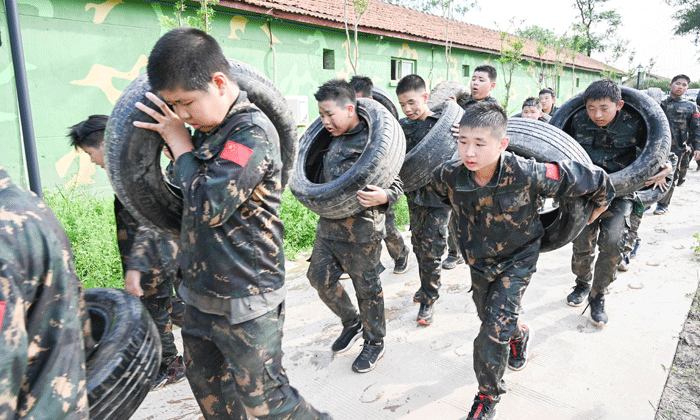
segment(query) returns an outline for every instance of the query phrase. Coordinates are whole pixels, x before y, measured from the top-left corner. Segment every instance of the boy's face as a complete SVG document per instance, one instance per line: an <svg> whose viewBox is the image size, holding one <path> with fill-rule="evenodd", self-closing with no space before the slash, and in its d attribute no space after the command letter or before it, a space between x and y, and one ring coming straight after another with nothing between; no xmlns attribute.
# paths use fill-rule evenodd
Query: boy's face
<svg viewBox="0 0 700 420"><path fill-rule="evenodd" d="M542 103L542 107L544 112L549 112L557 99L553 98L551 94L547 93L546 93L544 94L539 95L540 102Z"/></svg>
<svg viewBox="0 0 700 420"><path fill-rule="evenodd" d="M623 100L616 104L611 98L604 98L606 99L594 100L588 100L586 103L586 110L591 120L599 126L602 127L606 126L614 120L618 111L622 109L624 102Z"/></svg>
<svg viewBox="0 0 700 420"><path fill-rule="evenodd" d="M506 150L509 143L509 137L497 138L491 129L483 128L470 128L461 126L459 130L458 145L458 153L464 165L471 171L477 172L482 171L487 173L495 169L501 153Z"/></svg>
<svg viewBox="0 0 700 420"><path fill-rule="evenodd" d="M670 84L670 93L672 97L676 98L681 97L685 94L688 89L689 85L687 80L681 78Z"/></svg>
<svg viewBox="0 0 700 420"><path fill-rule="evenodd" d="M411 90L398 95L398 98L402 111L410 120L425 120L426 117L430 115L430 110L427 105L428 96L428 92L420 92L415 90Z"/></svg>
<svg viewBox="0 0 700 420"><path fill-rule="evenodd" d="M495 87L495 82L492 82L487 72L475 71L473 74L470 84L472 98L478 100L488 97L490 93Z"/></svg>
<svg viewBox="0 0 700 420"><path fill-rule="evenodd" d="M522 112L521 114L523 118L527 118L536 120L540 118L543 114L542 110L535 106L525 106L522 108Z"/></svg>
<svg viewBox="0 0 700 420"><path fill-rule="evenodd" d="M357 124L356 117L355 108L351 103L340 107L337 102L333 100L326 100L318 103L318 108L323 126L329 131L332 136L339 136L351 129Z"/></svg>
<svg viewBox="0 0 700 420"><path fill-rule="evenodd" d="M230 88L235 92L235 97L238 97L238 87L232 83L221 73L216 72L212 77L212 81L207 84L207 90L186 91L180 88L172 90L163 90L159 92L163 97L166 103L170 106L180 119L194 128L203 132L207 132L217 127L225 118L232 104Z"/></svg>
<svg viewBox="0 0 700 420"><path fill-rule="evenodd" d="M98 148L86 146L80 148L87 153L91 157L91 162L105 169L104 156L104 143L101 143Z"/></svg>

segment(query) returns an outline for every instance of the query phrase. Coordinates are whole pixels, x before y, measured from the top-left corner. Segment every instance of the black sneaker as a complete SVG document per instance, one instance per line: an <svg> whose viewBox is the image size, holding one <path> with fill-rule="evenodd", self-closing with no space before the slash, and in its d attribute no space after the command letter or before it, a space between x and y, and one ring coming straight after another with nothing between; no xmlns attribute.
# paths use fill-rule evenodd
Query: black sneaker
<svg viewBox="0 0 700 420"><path fill-rule="evenodd" d="M604 305L604 294L600 293L594 298L589 298L590 314L591 320L595 325L600 326L604 326L608 321L608 317L605 312Z"/></svg>
<svg viewBox="0 0 700 420"><path fill-rule="evenodd" d="M433 320L433 304L428 305L428 304L421 303L417 318L417 323L428 326L432 324Z"/></svg>
<svg viewBox="0 0 700 420"><path fill-rule="evenodd" d="M407 272L408 271L409 261L409 255L410 255L407 249L406 250L405 255L400 257L395 260L394 273L398 274L402 274Z"/></svg>
<svg viewBox="0 0 700 420"><path fill-rule="evenodd" d="M471 409L467 418L469 420L495 420L497 417L497 410L495 408L496 402L493 402L492 398L481 393L478 393L475 398Z"/></svg>
<svg viewBox="0 0 700 420"><path fill-rule="evenodd" d="M625 272L629 270L629 264L630 258L628 255L624 254L623 253L623 258L619 266L618 267L618 271L621 271Z"/></svg>
<svg viewBox="0 0 700 420"><path fill-rule="evenodd" d="M362 351L353 363L352 366L353 371L360 373L364 373L373 370L377 362L383 355L385 350L384 343L374 343L365 339Z"/></svg>
<svg viewBox="0 0 700 420"><path fill-rule="evenodd" d="M159 371L151 386L152 391L158 390L167 385L177 383L185 379L185 366L183 362L182 356L178 356L168 362L165 362L161 364Z"/></svg>
<svg viewBox="0 0 700 420"><path fill-rule="evenodd" d="M590 287L587 285L583 285L579 283L575 283L574 289L567 297L567 304L576 307L581 306L585 297L590 291Z"/></svg>
<svg viewBox="0 0 700 420"><path fill-rule="evenodd" d="M413 301L416 303L419 303L421 299L422 295L422 291L423 290L419 289L414 293Z"/></svg>
<svg viewBox="0 0 700 420"><path fill-rule="evenodd" d="M361 321L357 321L359 322L355 325L343 328L343 329L340 335L332 345L332 351L337 354L338 353L342 353L350 349L355 342L362 334L363 327Z"/></svg>
<svg viewBox="0 0 700 420"><path fill-rule="evenodd" d="M511 370L520 371L526 366L529 358L529 348L531 340L534 335L534 333L528 325L523 324L521 327L523 332L523 337L519 339L510 341L510 354L508 362L508 366Z"/></svg>
<svg viewBox="0 0 700 420"><path fill-rule="evenodd" d="M635 245L629 256L630 259L635 259L637 255L637 252L640 246L641 242L642 241L637 241L635 244Z"/></svg>
<svg viewBox="0 0 700 420"><path fill-rule="evenodd" d="M676 186L678 187L682 186L685 182L685 179L679 179L677 182Z"/></svg>
<svg viewBox="0 0 700 420"><path fill-rule="evenodd" d="M448 256L442 263L442 268L448 270L453 269L459 264L464 264L464 260L462 256L460 255L452 256L454 255L448 255Z"/></svg>

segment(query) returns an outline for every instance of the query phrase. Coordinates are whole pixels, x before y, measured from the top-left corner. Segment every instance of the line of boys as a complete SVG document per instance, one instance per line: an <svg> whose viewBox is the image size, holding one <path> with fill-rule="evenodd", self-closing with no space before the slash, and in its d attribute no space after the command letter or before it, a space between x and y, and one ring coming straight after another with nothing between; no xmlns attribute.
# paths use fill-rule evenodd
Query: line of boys
<svg viewBox="0 0 700 420"><path fill-rule="evenodd" d="M165 101L150 93L146 95L161 112L137 103L156 123L134 122L137 127L158 131L172 150L175 175L183 191L184 203L180 258L184 276L180 290L187 305L183 327L187 378L206 419L246 418L248 412L260 419L297 418L308 419L329 418L306 403L288 381L281 365L281 337L284 314L284 260L282 252L283 227L277 213L281 191L278 137L268 118L247 100L231 77L228 64L215 40L199 30L179 28L161 37L151 52L147 69L150 83ZM504 390L502 378L506 363L517 370L526 366L530 329L519 324L520 301L536 265L543 229L534 203L538 194L553 198L585 196L596 205L589 223L606 210L615 193L604 170L571 162L546 164L523 160L505 151L507 117L499 105L483 103L467 106L459 131L459 158L437 169L432 186L437 196L452 208L460 251L471 267L473 295L483 327L475 340L474 365L480 387L469 418L494 419L495 406ZM354 338L361 331L366 342L352 369L361 372L370 371L384 351L385 324L380 276L379 250L385 227L383 214L403 192L398 177L387 190L372 185L357 195L365 210L343 222L320 219L308 277L326 304L342 319L344 330L333 346L339 349L343 336ZM324 157L324 181L329 181L343 173L361 155L368 128L357 116L354 90L345 82L333 80L324 84L315 95L323 124L334 138ZM337 280L342 270L349 273L358 294L359 315ZM603 92L601 97L586 98L586 102L615 101L614 93ZM590 119L600 126L594 110L587 108ZM195 129L193 137L184 125L185 121Z"/></svg>

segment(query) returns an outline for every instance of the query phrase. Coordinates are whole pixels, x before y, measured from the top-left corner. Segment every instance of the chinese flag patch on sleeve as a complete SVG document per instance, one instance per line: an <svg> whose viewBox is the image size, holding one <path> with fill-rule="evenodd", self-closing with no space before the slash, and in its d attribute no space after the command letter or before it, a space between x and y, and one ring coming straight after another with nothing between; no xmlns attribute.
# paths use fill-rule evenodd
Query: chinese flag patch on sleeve
<svg viewBox="0 0 700 420"><path fill-rule="evenodd" d="M546 177L555 180L559 180L559 167L555 164L547 163L546 165L545 163L546 169Z"/></svg>
<svg viewBox="0 0 700 420"><path fill-rule="evenodd" d="M253 152L253 150L243 145L233 141L229 140L226 143L222 152L221 151L220 157L227 160L237 164L244 168Z"/></svg>
<svg viewBox="0 0 700 420"><path fill-rule="evenodd" d="M6 306L6 302L2 301L0 301L0 332L2 332L2 328L4 317Z"/></svg>
<svg viewBox="0 0 700 420"><path fill-rule="evenodd" d="M695 119L700 118L700 113L696 112L695 114L694 112L693 118Z"/></svg>

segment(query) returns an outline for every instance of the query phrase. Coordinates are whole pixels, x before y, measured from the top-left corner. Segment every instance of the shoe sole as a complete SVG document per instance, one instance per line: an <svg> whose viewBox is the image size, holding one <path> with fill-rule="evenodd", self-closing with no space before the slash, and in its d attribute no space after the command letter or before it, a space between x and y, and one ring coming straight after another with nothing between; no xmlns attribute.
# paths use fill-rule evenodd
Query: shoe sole
<svg viewBox="0 0 700 420"><path fill-rule="evenodd" d="M607 324L607 320L606 322L600 322L596 321L590 316L589 315L590 322L599 327L603 327Z"/></svg>
<svg viewBox="0 0 700 420"><path fill-rule="evenodd" d="M401 270L396 270L395 268L393 272L396 274L403 274L407 272L408 272L409 268L408 264L405 269Z"/></svg>
<svg viewBox="0 0 700 420"><path fill-rule="evenodd" d="M578 303L572 302L567 300L567 304L570 306L575 307L579 307L583 305L584 301L582 301Z"/></svg>
<svg viewBox="0 0 700 420"><path fill-rule="evenodd" d="M375 362L369 366L369 368L361 370L357 369L353 366L352 369L357 373L366 373L374 369L376 365L377 362L383 357L386 347L384 347L378 356Z"/></svg>
<svg viewBox="0 0 700 420"><path fill-rule="evenodd" d="M508 365L509 368L514 371L519 371L524 369L527 365L529 361L530 356L529 349L532 341L535 335L534 331L528 324L528 328L530 332L529 334L530 334L528 341L525 348L525 352L527 355L525 362L521 367L517 368L513 367L509 364Z"/></svg>
<svg viewBox="0 0 700 420"><path fill-rule="evenodd" d="M362 329L358 331L358 332L349 342L347 346L344 348L336 351L332 350L334 354L340 354L345 352L349 350L354 344L362 335Z"/></svg>
<svg viewBox="0 0 700 420"><path fill-rule="evenodd" d="M186 379L186 376L184 374L181 378L171 381L166 381L165 385L164 386L176 384L180 382L181 382Z"/></svg>
<svg viewBox="0 0 700 420"><path fill-rule="evenodd" d="M628 268L630 267L621 265L618 267L618 271L625 272L626 272L630 269Z"/></svg>
<svg viewBox="0 0 700 420"><path fill-rule="evenodd" d="M430 319L422 318L418 318L417 321L418 324L428 326L432 324L434 320Z"/></svg>

